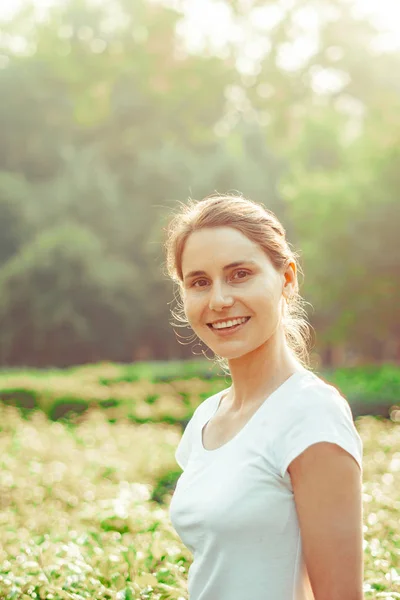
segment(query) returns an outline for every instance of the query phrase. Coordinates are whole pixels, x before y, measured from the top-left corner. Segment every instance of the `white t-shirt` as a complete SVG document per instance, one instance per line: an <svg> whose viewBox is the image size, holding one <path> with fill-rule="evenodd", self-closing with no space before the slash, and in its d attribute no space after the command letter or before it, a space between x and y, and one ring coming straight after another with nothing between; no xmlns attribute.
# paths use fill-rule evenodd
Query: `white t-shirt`
<svg viewBox="0 0 400 600"><path fill-rule="evenodd" d="M325 441L337 444L353 456L362 471L363 444L354 424L349 404L336 389L307 369L295 373L269 396L235 437L216 450L205 450L202 441L202 429L216 412L224 390L208 398L197 407L183 434L175 454L176 460L184 471L178 480L169 508L169 514L172 525L185 545L194 556L188 574L189 600L314 600L303 557L301 540L290 476L287 469L293 459L314 443Z"/></svg>

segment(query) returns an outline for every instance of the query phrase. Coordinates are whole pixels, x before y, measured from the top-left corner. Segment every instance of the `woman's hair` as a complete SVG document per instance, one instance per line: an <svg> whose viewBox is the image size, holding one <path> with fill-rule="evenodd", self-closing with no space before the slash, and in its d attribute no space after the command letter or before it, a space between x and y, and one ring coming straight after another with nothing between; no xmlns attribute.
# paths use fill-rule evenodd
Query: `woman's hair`
<svg viewBox="0 0 400 600"><path fill-rule="evenodd" d="M191 233L199 229L228 226L237 230L259 246L267 254L277 271L283 273L290 261L296 263L297 271L303 274L297 259L299 255L291 249L285 237L286 233L281 223L273 213L260 204L241 196L229 195L212 195L200 201L189 199L187 204L181 203L181 210L173 216L167 229L166 250L166 264L168 275L178 284L181 300L183 288L182 256L186 241ZM311 327L308 322L304 299L300 296L298 281L296 276L294 291L291 297L286 300L283 326L287 344L298 361L305 367L310 367L309 347ZM182 305L178 300L178 311L172 311L172 315L181 323L188 324ZM216 361L226 368L228 364L218 356Z"/></svg>

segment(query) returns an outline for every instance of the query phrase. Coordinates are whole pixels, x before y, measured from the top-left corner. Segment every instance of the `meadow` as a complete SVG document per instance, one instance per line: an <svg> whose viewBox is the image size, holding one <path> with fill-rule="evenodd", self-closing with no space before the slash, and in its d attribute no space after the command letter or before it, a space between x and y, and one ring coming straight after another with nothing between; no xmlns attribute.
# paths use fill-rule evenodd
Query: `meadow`
<svg viewBox="0 0 400 600"><path fill-rule="evenodd" d="M0 596L1 600L34 599L59 600L145 600L187 600L187 572L191 562L191 554L180 541L168 518L168 507L180 470L174 459L174 452L183 430L195 407L208 396L229 385L229 381L207 364L169 364L124 366L111 364L89 365L63 371L11 371L0 374ZM400 599L400 409L397 397L399 370L392 366L379 369L344 371L327 374L332 381L341 382L339 387L353 407L363 403L375 410L380 403L383 415L359 414L354 421L364 443L363 504L364 512L365 599Z"/></svg>

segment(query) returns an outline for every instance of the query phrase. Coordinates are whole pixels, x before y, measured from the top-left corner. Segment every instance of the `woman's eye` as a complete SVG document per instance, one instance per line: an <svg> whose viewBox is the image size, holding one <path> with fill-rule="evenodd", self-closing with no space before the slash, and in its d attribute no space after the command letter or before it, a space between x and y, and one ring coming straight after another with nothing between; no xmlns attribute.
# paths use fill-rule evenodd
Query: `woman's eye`
<svg viewBox="0 0 400 600"><path fill-rule="evenodd" d="M249 275L250 273L246 270L240 269L233 274L232 279L243 279ZM191 287L204 287L208 285L208 280L203 278L201 279L195 280L191 285Z"/></svg>
<svg viewBox="0 0 400 600"><path fill-rule="evenodd" d="M201 284L203 283L207 284L207 280L203 279L201 279L193 282L192 287L203 287L205 286ZM198 285L199 284L201 285Z"/></svg>
<svg viewBox="0 0 400 600"><path fill-rule="evenodd" d="M235 278L242 279L248 275L249 274L248 271L244 270L238 270L234 275Z"/></svg>

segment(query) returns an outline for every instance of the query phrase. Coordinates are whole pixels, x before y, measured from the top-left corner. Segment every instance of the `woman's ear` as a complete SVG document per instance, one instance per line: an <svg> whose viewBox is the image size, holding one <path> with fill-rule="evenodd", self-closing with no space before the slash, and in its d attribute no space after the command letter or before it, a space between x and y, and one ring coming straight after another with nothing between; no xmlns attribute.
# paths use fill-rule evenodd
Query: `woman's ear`
<svg viewBox="0 0 400 600"><path fill-rule="evenodd" d="M288 264L284 273L284 283L282 293L288 303L290 296L294 293L296 278L296 265L294 261L290 261Z"/></svg>

